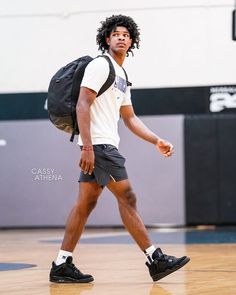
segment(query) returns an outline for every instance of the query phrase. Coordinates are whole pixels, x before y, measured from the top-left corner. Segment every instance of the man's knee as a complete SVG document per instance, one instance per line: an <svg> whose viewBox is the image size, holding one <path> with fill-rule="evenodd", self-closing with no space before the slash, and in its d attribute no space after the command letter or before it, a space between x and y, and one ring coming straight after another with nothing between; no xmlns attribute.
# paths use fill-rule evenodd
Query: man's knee
<svg viewBox="0 0 236 295"><path fill-rule="evenodd" d="M89 200L87 204L87 209L89 213L94 209L97 203L97 199L92 199L94 200Z"/></svg>
<svg viewBox="0 0 236 295"><path fill-rule="evenodd" d="M88 197L88 198L81 200L78 201L75 206L78 213L78 214L88 216L95 207L97 203L97 196L96 198Z"/></svg>
<svg viewBox="0 0 236 295"><path fill-rule="evenodd" d="M120 198L120 201L126 205L131 207L136 208L136 196L134 192L133 193L132 189L128 189L123 192L122 198Z"/></svg>

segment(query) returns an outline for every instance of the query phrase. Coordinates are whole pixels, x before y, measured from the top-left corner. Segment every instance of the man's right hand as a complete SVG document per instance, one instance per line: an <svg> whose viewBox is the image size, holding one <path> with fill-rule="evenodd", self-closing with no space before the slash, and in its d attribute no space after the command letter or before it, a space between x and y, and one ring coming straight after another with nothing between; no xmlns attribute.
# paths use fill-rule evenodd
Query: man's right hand
<svg viewBox="0 0 236 295"><path fill-rule="evenodd" d="M84 146L82 149L80 161L79 165L81 169L84 173L85 174L89 173L87 174L91 175L94 169L95 157L94 153L93 148L92 146Z"/></svg>

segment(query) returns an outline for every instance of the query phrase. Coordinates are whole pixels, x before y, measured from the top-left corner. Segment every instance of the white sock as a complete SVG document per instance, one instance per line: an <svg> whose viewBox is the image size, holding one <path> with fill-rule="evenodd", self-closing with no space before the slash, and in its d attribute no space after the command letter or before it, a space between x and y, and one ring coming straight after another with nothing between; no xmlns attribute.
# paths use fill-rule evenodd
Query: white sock
<svg viewBox="0 0 236 295"><path fill-rule="evenodd" d="M152 262L153 261L152 256L153 253L155 252L156 248L154 245L151 245L151 246L144 250L144 252L149 262Z"/></svg>
<svg viewBox="0 0 236 295"><path fill-rule="evenodd" d="M72 256L72 252L64 251L65 250L60 250L58 254L57 258L55 262L56 265L61 265L59 264L65 263L68 256Z"/></svg>

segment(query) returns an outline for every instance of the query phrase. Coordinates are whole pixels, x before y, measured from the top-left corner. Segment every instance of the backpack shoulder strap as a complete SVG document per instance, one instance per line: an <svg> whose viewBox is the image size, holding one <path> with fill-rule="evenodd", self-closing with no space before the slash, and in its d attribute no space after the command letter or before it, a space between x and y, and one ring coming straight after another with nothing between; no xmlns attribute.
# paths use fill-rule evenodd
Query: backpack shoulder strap
<svg viewBox="0 0 236 295"><path fill-rule="evenodd" d="M123 69L126 79L127 86L132 86L132 84L133 83L129 82L127 73L123 67L121 68Z"/></svg>
<svg viewBox="0 0 236 295"><path fill-rule="evenodd" d="M100 55L97 57L102 57L106 59L109 65L109 74L107 79L99 91L97 95L97 97L99 96L107 90L113 83L115 79L115 70L113 65L109 57L105 55Z"/></svg>
<svg viewBox="0 0 236 295"><path fill-rule="evenodd" d="M99 96L107 90L113 83L115 79L115 70L112 62L108 56L106 55L100 55L96 57L102 57L106 59L109 65L109 74L107 79L99 91L97 95L97 97ZM126 79L127 86L132 86L132 83L128 81L128 76L124 68L122 67L123 70L125 75Z"/></svg>

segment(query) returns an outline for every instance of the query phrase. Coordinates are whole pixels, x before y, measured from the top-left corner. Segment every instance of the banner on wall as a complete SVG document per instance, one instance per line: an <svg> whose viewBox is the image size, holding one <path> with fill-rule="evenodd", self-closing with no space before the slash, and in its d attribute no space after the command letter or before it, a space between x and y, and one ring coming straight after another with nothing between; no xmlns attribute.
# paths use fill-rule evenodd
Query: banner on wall
<svg viewBox="0 0 236 295"><path fill-rule="evenodd" d="M132 89L132 100L135 112L138 116L147 115L153 115L190 114L197 114L236 113L236 85L215 85L210 86L181 87L171 88ZM48 113L45 107L45 101L48 93L28 93L0 94L0 120L23 120L44 119L48 119Z"/></svg>
<svg viewBox="0 0 236 295"><path fill-rule="evenodd" d="M183 87L173 88L140 89L134 89L132 92L132 98L135 110L138 115L172 114L197 114L236 113L236 85L218 85L216 86Z"/></svg>

